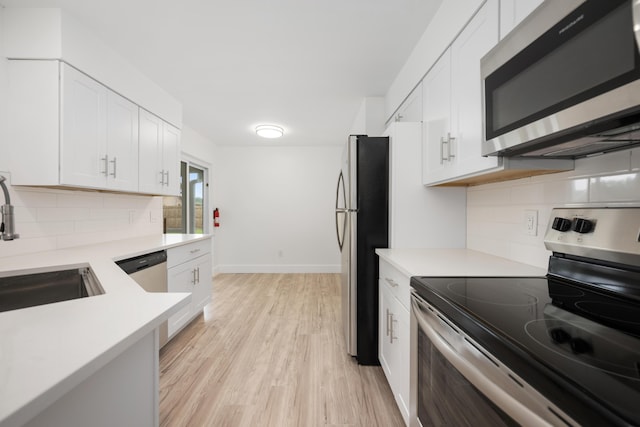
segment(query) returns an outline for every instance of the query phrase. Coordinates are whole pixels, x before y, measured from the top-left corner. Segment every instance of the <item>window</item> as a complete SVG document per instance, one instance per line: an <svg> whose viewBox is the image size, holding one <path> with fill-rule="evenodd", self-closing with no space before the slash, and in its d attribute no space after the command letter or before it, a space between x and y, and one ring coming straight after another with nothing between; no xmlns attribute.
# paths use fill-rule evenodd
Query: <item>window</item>
<svg viewBox="0 0 640 427"><path fill-rule="evenodd" d="M205 219L207 210L208 186L208 171L206 167L203 167L189 160L185 160L181 162L180 173L180 196L171 196L163 198L163 206L164 228L164 233L181 233L200 234L208 232L208 224Z"/></svg>

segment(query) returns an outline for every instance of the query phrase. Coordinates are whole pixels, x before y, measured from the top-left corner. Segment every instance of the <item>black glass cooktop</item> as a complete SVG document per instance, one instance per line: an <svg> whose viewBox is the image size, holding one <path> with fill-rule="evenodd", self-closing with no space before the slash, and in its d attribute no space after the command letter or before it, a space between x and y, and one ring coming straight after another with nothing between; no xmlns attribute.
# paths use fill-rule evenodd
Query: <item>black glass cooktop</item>
<svg viewBox="0 0 640 427"><path fill-rule="evenodd" d="M411 283L417 294L427 301L512 370L579 422L589 425L597 418L604 419L612 425L629 423L640 426L640 304L636 301L618 298L611 294L567 281L543 277L508 278L502 277L475 278L453 277L413 277Z"/></svg>

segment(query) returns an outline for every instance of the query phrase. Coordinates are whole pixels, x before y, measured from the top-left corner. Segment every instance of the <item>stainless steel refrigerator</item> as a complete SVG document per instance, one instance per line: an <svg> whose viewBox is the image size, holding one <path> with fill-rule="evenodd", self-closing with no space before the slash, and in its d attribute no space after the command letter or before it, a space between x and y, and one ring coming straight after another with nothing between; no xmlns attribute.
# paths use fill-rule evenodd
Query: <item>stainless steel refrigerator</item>
<svg viewBox="0 0 640 427"><path fill-rule="evenodd" d="M359 363L365 365L378 365L378 259L374 249L388 247L389 163L389 139L385 137L371 137L360 135L351 135L343 152L342 167L338 179L336 195L336 233L342 257L341 279L342 295L341 300L344 331L347 352L356 358Z"/></svg>

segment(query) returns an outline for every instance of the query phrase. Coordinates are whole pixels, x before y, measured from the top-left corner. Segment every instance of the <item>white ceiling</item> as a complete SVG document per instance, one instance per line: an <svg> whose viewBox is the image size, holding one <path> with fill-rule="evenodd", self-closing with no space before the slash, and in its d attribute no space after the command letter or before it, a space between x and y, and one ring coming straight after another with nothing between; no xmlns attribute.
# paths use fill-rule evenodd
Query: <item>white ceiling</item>
<svg viewBox="0 0 640 427"><path fill-rule="evenodd" d="M5 7L60 7L67 11L154 81L183 103L184 124L220 145L251 145L265 142L253 133L253 126L262 123L275 123L285 128L285 137L269 144L300 145L343 144L363 97L384 95L443 0L101 0L0 0Z"/></svg>

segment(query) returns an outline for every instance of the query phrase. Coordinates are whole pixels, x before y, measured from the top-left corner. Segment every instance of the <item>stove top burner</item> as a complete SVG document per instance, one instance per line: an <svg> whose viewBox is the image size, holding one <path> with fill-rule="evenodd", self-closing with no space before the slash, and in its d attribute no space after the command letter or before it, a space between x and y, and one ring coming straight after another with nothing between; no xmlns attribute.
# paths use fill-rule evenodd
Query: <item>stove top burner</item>
<svg viewBox="0 0 640 427"><path fill-rule="evenodd" d="M538 298L534 295L521 283L514 283L515 286L503 287L499 292L491 293L486 292L487 283L480 281L471 281L464 279L460 280L454 280L447 284L447 289L457 296L467 300L486 304L502 306L529 306L538 304Z"/></svg>
<svg viewBox="0 0 640 427"><path fill-rule="evenodd" d="M528 336L536 343L564 358L587 367L636 381L640 381L640 366L638 362L640 358L640 346L637 339L620 333L615 330L597 325L587 319L566 321L561 317L566 317L565 312L549 304L545 309L545 318L529 321L525 326L525 330Z"/></svg>
<svg viewBox="0 0 640 427"><path fill-rule="evenodd" d="M591 287L578 288L575 284L565 283L556 279L548 279L549 294L553 304L564 309L636 336L640 338L640 306L632 300L626 300L597 290Z"/></svg>

